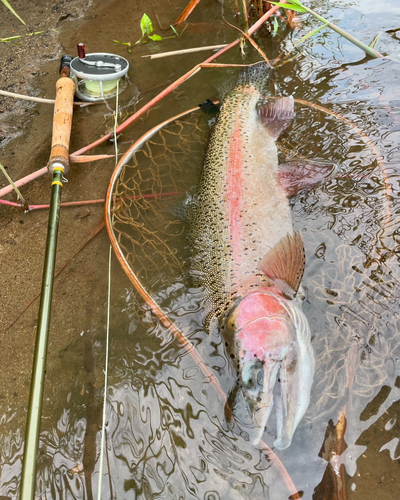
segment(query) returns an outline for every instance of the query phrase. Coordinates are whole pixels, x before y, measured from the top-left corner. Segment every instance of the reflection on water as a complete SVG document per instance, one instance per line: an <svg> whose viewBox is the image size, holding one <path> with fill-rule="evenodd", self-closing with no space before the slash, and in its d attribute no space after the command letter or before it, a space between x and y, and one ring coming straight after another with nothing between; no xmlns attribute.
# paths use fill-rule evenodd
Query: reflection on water
<svg viewBox="0 0 400 500"><path fill-rule="evenodd" d="M174 342L173 334L157 322L116 270L113 285L114 313L111 330L111 351L102 475L101 499L281 499L294 498L296 489L302 499L373 498L396 499L400 486L397 471L400 455L400 366L400 277L398 264L399 138L398 64L392 61L363 61L354 65L342 65L330 43L337 36L320 33L315 40L322 43L303 59L284 66L274 75L276 87L285 95L316 102L347 118L368 134L383 156L386 168L384 173L374 152L351 126L314 108L296 104L296 120L280 142L280 162L293 158L323 159L339 166L334 176L315 190L301 193L291 200L294 226L303 232L307 256L304 309L311 326L316 369L310 405L289 449L277 453L278 459L268 447L250 445L245 434L225 417L225 399L211 377L206 377L184 345ZM37 499L97 499L100 469L102 382L104 333L100 331L90 353L98 370L97 385L81 405L72 397L57 414L43 420L38 461ZM169 245L161 268L144 246L134 255L139 263L149 257L149 266L137 270L153 293L155 299L188 337L226 395L235 382L218 331L207 335L202 328L201 297L184 278L186 248L183 223L175 218L178 209L173 198L156 202L159 218L148 212L146 231L156 240L160 234ZM0 419L0 498L18 499L24 432L13 429L13 410ZM271 446L276 436L276 423L272 418L262 439ZM398 38L384 34L387 52L398 50ZM367 16L369 31L379 31L371 16ZM359 58L346 46L346 61ZM181 183L191 182L197 175L195 168ZM144 217L144 209L153 205L142 203L136 217ZM194 141L194 149L200 156L203 146ZM175 177L174 192L182 192ZM171 156L181 152L170 147ZM339 6L331 12L342 13ZM50 386L58 381L48 380Z"/></svg>
<svg viewBox="0 0 400 500"><path fill-rule="evenodd" d="M41 434L37 466L37 477L36 496L47 500L70 499L87 499L85 478L83 472L82 462L85 444L86 420L82 418L71 419L69 409L64 411L55 428ZM8 498L13 499L18 498L20 476L22 468L23 448L23 439L19 430L15 433L10 432L3 437L1 444L1 453L0 462L1 466L0 489L1 498Z"/></svg>

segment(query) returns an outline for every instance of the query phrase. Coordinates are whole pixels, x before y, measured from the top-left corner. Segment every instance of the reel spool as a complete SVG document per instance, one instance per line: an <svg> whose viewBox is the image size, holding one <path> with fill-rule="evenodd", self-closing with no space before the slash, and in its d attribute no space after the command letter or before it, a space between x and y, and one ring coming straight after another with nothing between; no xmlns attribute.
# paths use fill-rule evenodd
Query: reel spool
<svg viewBox="0 0 400 500"><path fill-rule="evenodd" d="M70 76L74 80L76 87L76 94L82 101L94 102L115 97L117 93L121 93L127 87L127 75L129 68L129 62L124 58L117 55L106 53L97 53L85 54L85 48L83 44L78 44L78 56L73 59L70 64Z"/></svg>

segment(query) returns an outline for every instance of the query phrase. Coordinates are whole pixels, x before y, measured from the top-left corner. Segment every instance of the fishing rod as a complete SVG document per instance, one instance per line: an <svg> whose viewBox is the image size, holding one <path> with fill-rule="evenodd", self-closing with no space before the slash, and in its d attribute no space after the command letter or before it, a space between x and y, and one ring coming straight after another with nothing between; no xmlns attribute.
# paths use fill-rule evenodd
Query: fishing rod
<svg viewBox="0 0 400 500"><path fill-rule="evenodd" d="M73 58L66 54L61 60L60 77L56 84L56 98L54 108L52 142L50 158L47 167L53 178L48 223L47 239L37 327L37 331L30 392L25 440L20 496L21 500L29 500L34 499L36 482L36 467L41 417L43 393L51 310L59 220L62 187L69 170L69 148L73 110L73 103L75 91L75 83L70 77L70 64Z"/></svg>
<svg viewBox="0 0 400 500"><path fill-rule="evenodd" d="M36 467L40 430L43 394L52 299L62 186L69 171L69 149L72 121L74 95L85 101L94 102L112 98L126 88L129 62L121 56L105 53L86 54L84 44L80 43L78 47L78 58L66 55L61 58L60 77L56 84L56 96L54 109L51 153L47 168L53 178L44 266L32 373L25 440L20 496L21 500L33 500L35 496L36 478Z"/></svg>

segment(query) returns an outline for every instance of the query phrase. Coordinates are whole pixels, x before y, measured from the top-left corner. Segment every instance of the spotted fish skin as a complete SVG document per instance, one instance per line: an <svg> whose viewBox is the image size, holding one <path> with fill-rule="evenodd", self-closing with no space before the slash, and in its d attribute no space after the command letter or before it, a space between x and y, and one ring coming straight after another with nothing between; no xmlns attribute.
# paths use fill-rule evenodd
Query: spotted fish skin
<svg viewBox="0 0 400 500"><path fill-rule="evenodd" d="M286 126L285 106L294 108L290 97L260 112L257 108L263 86L270 73L264 63L242 72L235 86L223 96L220 113L212 131L205 157L203 171L187 217L191 242L192 262L192 275L205 291L206 328L218 319L225 339L228 354L238 375L238 383L227 398L237 422L244 425L251 441L256 444L260 441L274 403L277 409L277 436L275 447L282 449L289 447L296 428L308 406L314 370L314 360L308 323L296 294L304 271L304 247L302 237L293 232L288 198L279 183L278 160L276 138ZM245 414L251 413L251 424L242 419L240 396L245 403Z"/></svg>
<svg viewBox="0 0 400 500"><path fill-rule="evenodd" d="M264 63L242 73L236 86L224 96L219 116L211 134L204 162L204 166L192 209L188 216L192 253L192 274L207 292L206 307L210 316L220 317L229 309L234 299L252 285L258 287L259 280L253 283L255 275L262 279L258 266L260 259L287 233L292 234L292 225L288 200L278 183L278 157L275 139L268 132L261 122L257 109L260 100L262 87L269 75L269 70Z"/></svg>

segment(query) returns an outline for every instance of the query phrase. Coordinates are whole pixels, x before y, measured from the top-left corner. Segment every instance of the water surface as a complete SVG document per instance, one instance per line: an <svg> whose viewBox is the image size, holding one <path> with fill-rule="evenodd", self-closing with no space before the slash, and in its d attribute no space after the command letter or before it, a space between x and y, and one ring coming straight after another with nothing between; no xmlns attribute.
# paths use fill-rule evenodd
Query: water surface
<svg viewBox="0 0 400 500"><path fill-rule="evenodd" d="M300 102L296 103L296 119L279 142L281 162L293 157L334 162L338 166L334 176L316 189L298 194L291 202L294 226L304 234L307 262L303 283L306 294L304 309L311 327L317 366L310 405L287 451L279 451L251 445L236 426L227 422L224 411L225 397L234 381L219 333L206 334L202 325L201 297L187 279L187 244L183 222L175 217L181 196L136 205L135 220L145 223L143 230L129 229L137 247L126 248L127 254L134 254L134 270L169 317L189 338L211 374L218 380L222 391L201 371L195 358L154 316L138 295L114 258L111 267L111 302L110 349L101 498L134 499L289 498L296 490L304 499L369 498L395 499L398 489L400 372L398 233L399 98L398 91L399 63L390 59L368 60L361 51L326 29L304 45L304 54L275 71L269 91L320 105L331 113ZM63 323L52 321L52 339L72 329L67 345L50 345L38 469L38 497L52 499L97 497L100 473L103 376L106 330L108 247L104 240L95 256L90 251L74 265L83 270L78 286L89 289L95 307L82 319L82 313L68 314ZM201 54L149 61L139 56L157 51L229 42L237 35L222 21L220 4L203 0L191 17L191 23L182 38L135 47L131 54L110 40L133 41L132 27L114 24L125 13L136 27L143 12L119 2L97 12L97 17L60 36L68 52L83 38L90 50L120 53L131 61L131 85L120 100L122 114L132 113L139 94L139 106L159 91L154 87L171 82L207 56ZM384 32L400 27L400 9L386 2L312 2L313 8L366 42L382 31L377 51L400 59L398 32ZM190 190L199 175L208 126L208 117L199 113L182 125L182 137L197 119L199 133L192 145L176 143L177 128L167 128L168 156L162 151L153 183L137 186L141 193L169 189L174 182L176 192ZM147 129L209 98L215 98L226 80L234 76L234 69L203 70L170 96L119 140L123 151ZM0 495L18 498L26 401L19 405L10 401L3 405L0 433ZM77 150L112 125L112 112L103 108L86 108L75 113L76 135L72 141ZM301 35L266 37L259 33L255 40L273 58ZM175 13L160 10L156 1L148 13L156 25L156 10L163 28L173 21L185 4L174 5ZM66 285L55 289L55 300L63 300L64 311L79 309ZM262 439L271 447L275 437L275 424L272 418ZM92 282L91 264L95 258L102 278ZM104 191L108 181L105 172L93 179ZM239 51L223 57L224 62L242 62ZM315 23L306 16L300 33L306 33ZM225 16L232 22L233 12L225 5ZM246 61L258 59L249 48ZM75 182L84 181L82 172L74 177ZM290 491L287 474L296 487ZM143 179L147 160L142 157ZM138 179L133 172L126 182ZM149 146L156 157L157 146Z"/></svg>

